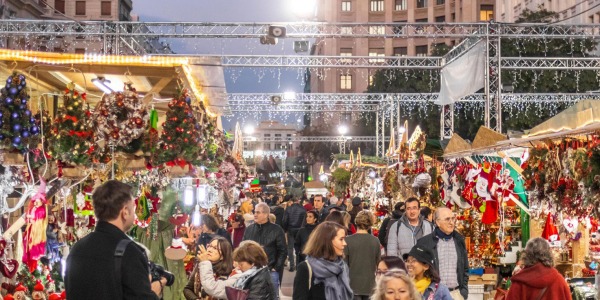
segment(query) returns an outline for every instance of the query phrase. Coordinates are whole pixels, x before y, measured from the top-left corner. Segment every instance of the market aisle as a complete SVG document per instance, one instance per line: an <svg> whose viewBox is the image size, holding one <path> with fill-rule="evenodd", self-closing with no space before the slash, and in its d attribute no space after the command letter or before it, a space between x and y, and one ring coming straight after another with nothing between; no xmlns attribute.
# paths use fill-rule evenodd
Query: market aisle
<svg viewBox="0 0 600 300"><path fill-rule="evenodd" d="M280 299L283 300L291 300L292 298L293 283L295 274L295 272L289 272L288 268L285 268L281 286L280 291Z"/></svg>

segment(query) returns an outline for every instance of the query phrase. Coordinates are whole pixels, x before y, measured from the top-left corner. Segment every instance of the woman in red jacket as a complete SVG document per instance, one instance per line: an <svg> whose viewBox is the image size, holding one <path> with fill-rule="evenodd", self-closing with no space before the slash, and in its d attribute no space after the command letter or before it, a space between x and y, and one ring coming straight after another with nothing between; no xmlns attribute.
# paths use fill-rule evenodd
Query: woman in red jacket
<svg viewBox="0 0 600 300"><path fill-rule="evenodd" d="M245 231L246 226L245 228L244 218L242 214L236 214L230 217L230 219L231 227L227 228L231 236L233 249L236 249L239 245L243 239L243 238Z"/></svg>
<svg viewBox="0 0 600 300"><path fill-rule="evenodd" d="M539 237L529 240L521 257L524 266L522 270L516 274L511 279L512 283L505 300L520 300L524 299L537 300L553 300L555 299L568 300L572 299L570 291L565 279L553 266L554 265L549 243L544 239Z"/></svg>

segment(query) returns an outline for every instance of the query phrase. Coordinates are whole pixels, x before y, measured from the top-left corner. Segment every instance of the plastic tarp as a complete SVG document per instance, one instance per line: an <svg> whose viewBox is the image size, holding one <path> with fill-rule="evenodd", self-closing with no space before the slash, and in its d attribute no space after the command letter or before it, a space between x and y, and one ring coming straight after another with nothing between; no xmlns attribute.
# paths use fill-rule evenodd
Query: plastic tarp
<svg viewBox="0 0 600 300"><path fill-rule="evenodd" d="M443 67L441 73L441 78L440 83L441 89L438 98L435 103L439 105L446 105L451 104L466 96L473 94L484 87L485 81L486 53L486 46L484 42L479 42L461 56Z"/></svg>

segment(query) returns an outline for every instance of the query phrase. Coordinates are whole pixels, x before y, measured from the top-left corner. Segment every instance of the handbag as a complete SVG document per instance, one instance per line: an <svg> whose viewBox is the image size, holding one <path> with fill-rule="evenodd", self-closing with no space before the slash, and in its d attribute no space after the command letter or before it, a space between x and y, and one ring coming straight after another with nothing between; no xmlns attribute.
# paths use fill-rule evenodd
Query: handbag
<svg viewBox="0 0 600 300"><path fill-rule="evenodd" d="M232 287L226 286L225 289L226 295L228 300L245 300L248 298L249 290L239 289Z"/></svg>

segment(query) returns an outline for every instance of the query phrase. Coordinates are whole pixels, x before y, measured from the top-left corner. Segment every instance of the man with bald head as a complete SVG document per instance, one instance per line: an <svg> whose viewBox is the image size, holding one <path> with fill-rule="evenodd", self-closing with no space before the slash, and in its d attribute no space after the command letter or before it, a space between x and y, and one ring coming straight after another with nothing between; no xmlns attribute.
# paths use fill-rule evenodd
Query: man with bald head
<svg viewBox="0 0 600 300"><path fill-rule="evenodd" d="M455 230L456 217L452 211L444 206L436 209L434 216L434 220L437 226L434 232L421 238L417 242L417 246L433 250L435 261L435 266L439 273L442 284L448 287L454 300L460 300L467 299L468 295L468 271L469 267L466 247L464 237Z"/></svg>

